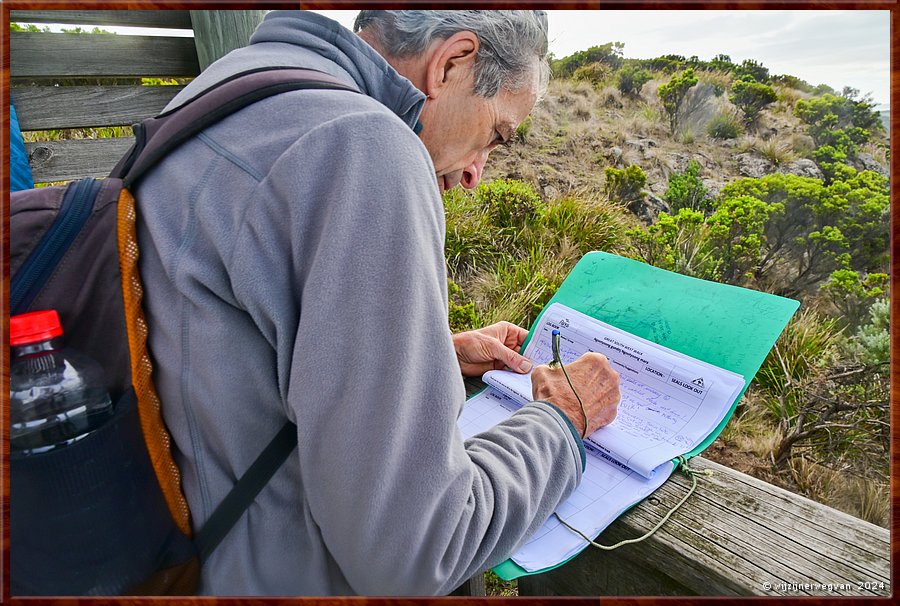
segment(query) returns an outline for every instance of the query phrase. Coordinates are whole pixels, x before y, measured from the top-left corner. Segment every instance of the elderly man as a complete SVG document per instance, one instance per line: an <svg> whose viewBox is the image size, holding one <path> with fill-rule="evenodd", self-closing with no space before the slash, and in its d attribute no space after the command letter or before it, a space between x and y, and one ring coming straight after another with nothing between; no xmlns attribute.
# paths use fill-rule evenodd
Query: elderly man
<svg viewBox="0 0 900 606"><path fill-rule="evenodd" d="M546 16L534 11L363 11L357 19L358 36L316 13L270 12L247 46L212 64L173 104L234 73L270 65L304 67L327 72L362 91L308 90L285 93L257 102L204 131L163 161L139 186L139 239L156 379L195 525L199 527L286 419L296 422L299 445L204 566L202 593L224 595L445 594L472 575L506 559L579 483L585 456L580 437L613 419L618 401L617 375L601 355L589 355L567 367L585 405L585 415L561 372L543 366L534 370L535 400L495 428L463 443L455 424L466 399L461 374L476 375L495 367L527 372L532 364L518 353L526 331L507 323L453 336L448 329L442 189L476 186L490 150L508 140L531 109L546 79Z"/></svg>

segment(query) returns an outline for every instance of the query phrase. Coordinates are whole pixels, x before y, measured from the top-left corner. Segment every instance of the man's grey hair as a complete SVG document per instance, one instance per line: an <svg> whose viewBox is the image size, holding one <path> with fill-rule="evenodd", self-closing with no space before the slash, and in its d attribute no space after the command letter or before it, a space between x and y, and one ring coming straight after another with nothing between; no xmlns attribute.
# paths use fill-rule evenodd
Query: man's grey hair
<svg viewBox="0 0 900 606"><path fill-rule="evenodd" d="M359 12L354 25L355 32L365 29L371 31L382 52L390 57L405 58L422 52L435 40L448 38L459 31L471 31L478 36L480 44L474 67L475 93L486 98L494 97L503 88L515 93L530 82L536 62L538 66L538 97L543 96L549 77L549 65L546 57L548 48L548 21L545 11L411 10L365 10Z"/></svg>

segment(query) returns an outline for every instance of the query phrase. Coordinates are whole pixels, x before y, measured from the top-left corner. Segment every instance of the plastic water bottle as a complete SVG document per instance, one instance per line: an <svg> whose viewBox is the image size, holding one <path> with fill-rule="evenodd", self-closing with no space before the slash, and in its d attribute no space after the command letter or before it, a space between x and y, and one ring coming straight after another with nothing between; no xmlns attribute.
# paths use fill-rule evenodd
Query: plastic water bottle
<svg viewBox="0 0 900 606"><path fill-rule="evenodd" d="M10 452L25 455L33 455L65 447L85 437L93 430L107 422L113 416L113 407L104 383L102 369L96 361L84 354L65 346L62 338L63 332L56 310L32 312L10 317Z"/></svg>

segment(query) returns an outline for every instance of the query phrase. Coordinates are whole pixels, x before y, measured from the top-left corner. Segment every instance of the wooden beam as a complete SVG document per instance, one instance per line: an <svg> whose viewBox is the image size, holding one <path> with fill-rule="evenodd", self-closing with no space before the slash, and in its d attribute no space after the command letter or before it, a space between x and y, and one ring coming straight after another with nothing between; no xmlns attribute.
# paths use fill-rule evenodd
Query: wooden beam
<svg viewBox="0 0 900 606"><path fill-rule="evenodd" d="M257 26L262 20L267 11L259 10L207 10L203 11L190 11L196 44L196 49L200 68L204 69L213 62L233 50L247 45L250 37Z"/></svg>
<svg viewBox="0 0 900 606"><path fill-rule="evenodd" d="M69 78L154 76L159 77L191 77L200 73L194 48L194 40L190 38L143 36L126 36L99 34L71 34L11 32L10 41L10 65L12 78Z"/></svg>
<svg viewBox="0 0 900 606"><path fill-rule="evenodd" d="M713 476L700 476L698 489L659 531L644 541L607 552L590 547L563 566L549 572L519 579L519 595L642 595L885 596L891 594L890 544L889 531L705 459L695 458L691 464L700 469L711 469ZM644 534L685 494L691 481L678 471L658 491L618 519L600 535L599 543L608 545Z"/></svg>
<svg viewBox="0 0 900 606"><path fill-rule="evenodd" d="M87 176L106 177L119 160L130 148L133 143L133 138L122 138L69 140L29 143L25 144L35 183L66 181Z"/></svg>
<svg viewBox="0 0 900 606"><path fill-rule="evenodd" d="M54 23L80 25L117 26L149 27L154 28L187 29L192 28L189 12L185 10L88 10L83 11L71 10L11 10L10 15L10 21L20 23Z"/></svg>
<svg viewBox="0 0 900 606"><path fill-rule="evenodd" d="M70 86L50 87L44 86L14 87L10 89L11 100L16 108L22 131L72 128L86 128L125 125L131 125L147 117L160 113L169 101L185 87L181 86Z"/></svg>

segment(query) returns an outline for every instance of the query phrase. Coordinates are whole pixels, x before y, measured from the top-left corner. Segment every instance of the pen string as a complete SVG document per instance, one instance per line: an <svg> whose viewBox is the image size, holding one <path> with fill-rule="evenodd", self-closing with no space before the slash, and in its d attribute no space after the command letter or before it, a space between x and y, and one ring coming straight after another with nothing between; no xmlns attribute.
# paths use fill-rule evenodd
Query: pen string
<svg viewBox="0 0 900 606"><path fill-rule="evenodd" d="M585 407L580 397L570 379L561 358L559 349L560 335L559 330L554 330L552 334L551 340L553 359L551 366L558 365L561 369L568 383L580 406L583 418L585 428L581 438L586 440L588 428L588 420Z"/></svg>
<svg viewBox="0 0 900 606"><path fill-rule="evenodd" d="M679 456L677 459L683 472L691 477L692 483L691 487L686 495L672 508L667 513L656 525L642 536L637 538L623 540L611 546L602 545L594 541L586 535L565 521L558 513L554 512L554 516L567 528L585 540L592 546L602 550L608 551L613 550L624 545L637 543L645 540L651 536L668 521L672 514L680 508L694 492L697 486L697 476L701 475L712 476L712 471L708 469L704 470L698 470L688 465L687 460L684 456Z"/></svg>

